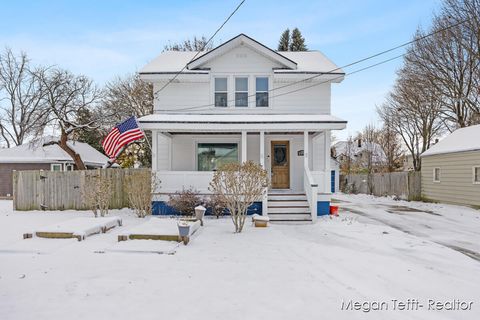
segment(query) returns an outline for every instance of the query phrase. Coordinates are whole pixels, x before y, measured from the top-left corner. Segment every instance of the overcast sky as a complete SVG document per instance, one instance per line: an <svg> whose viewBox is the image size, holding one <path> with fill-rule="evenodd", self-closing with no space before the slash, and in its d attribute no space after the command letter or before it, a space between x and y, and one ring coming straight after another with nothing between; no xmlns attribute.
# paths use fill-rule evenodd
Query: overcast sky
<svg viewBox="0 0 480 320"><path fill-rule="evenodd" d="M10 1L2 0L0 17L0 45L27 52L34 63L54 64L91 77L101 85L117 76L135 72L161 52L166 43L180 41L193 35L209 37L240 1L149 1L145 0L87 1L46 1ZM410 40L417 27L429 27L433 12L441 6L438 0L374 0L271 1L247 0L240 9L215 38L215 45L225 41L240 33L244 33L272 48L276 48L280 34L284 29L297 27L302 31L309 49L322 51L339 66L346 64ZM339 139L360 130L368 123L377 121L375 106L380 104L395 80L395 71L403 63L400 59L346 78L342 83L332 85L332 113L349 121L347 129L335 134ZM345 70L349 72L387 58L402 54L402 49Z"/></svg>

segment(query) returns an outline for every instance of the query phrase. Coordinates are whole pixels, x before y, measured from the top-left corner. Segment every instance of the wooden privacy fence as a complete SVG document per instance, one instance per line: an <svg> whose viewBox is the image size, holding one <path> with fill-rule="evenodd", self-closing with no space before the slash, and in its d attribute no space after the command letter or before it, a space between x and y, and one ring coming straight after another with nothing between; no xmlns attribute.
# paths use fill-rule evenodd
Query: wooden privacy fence
<svg viewBox="0 0 480 320"><path fill-rule="evenodd" d="M421 200L421 172L393 172L391 173L376 173L371 175L363 174L340 175L340 188L343 192L350 193L355 193L372 194L376 196L383 196L387 195L392 196L397 196L403 199L410 200Z"/></svg>
<svg viewBox="0 0 480 320"><path fill-rule="evenodd" d="M95 170L90 170L59 172L51 171L34 170L24 171L14 171L13 176L13 202L15 210L66 210L70 209L77 210L84 210L89 209L87 202L85 199L86 194L85 189L91 187L88 182L95 176L99 176L107 178L111 181L111 188L112 190L109 207L112 209L118 209L128 206L128 198L124 188L125 178L140 170L146 170L150 171L150 169L99 169Z"/></svg>

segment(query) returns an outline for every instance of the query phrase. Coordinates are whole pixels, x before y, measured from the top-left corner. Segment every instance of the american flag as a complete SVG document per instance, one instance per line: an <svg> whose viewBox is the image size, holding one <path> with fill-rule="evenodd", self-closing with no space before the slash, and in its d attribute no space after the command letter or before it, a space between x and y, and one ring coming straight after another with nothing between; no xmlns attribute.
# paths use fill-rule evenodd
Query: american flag
<svg viewBox="0 0 480 320"><path fill-rule="evenodd" d="M122 150L123 147L136 140L140 139L144 137L144 133L140 129L134 116L132 116L122 123L114 127L104 139L102 142L102 146L107 156L108 156L112 159L116 158Z"/></svg>

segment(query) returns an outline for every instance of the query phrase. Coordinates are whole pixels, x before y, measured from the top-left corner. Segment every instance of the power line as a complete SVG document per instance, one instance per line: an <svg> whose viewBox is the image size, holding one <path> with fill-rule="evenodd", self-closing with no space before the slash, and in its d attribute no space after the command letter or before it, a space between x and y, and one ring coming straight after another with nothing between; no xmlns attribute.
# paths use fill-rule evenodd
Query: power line
<svg viewBox="0 0 480 320"><path fill-rule="evenodd" d="M198 52L193 56L188 63L184 65L182 69L174 75L174 77L170 79L167 83L154 93L154 95L156 95L166 88L169 84L175 80L187 67L189 63L195 59L205 48L213 39L224 26L239 9L243 4L246 0L242 0L237 6L233 12L228 16L220 26L208 40Z"/></svg>
<svg viewBox="0 0 480 320"><path fill-rule="evenodd" d="M277 87L268 90L269 93L277 90L297 84L309 81L329 73L335 73L335 72L372 59L385 54L417 42L434 35L460 25L468 21L468 19L456 23L435 31L425 35L388 49L350 63L319 74L296 81ZM210 107L216 105L213 103L209 103L211 104L207 104L177 109L169 109L155 110L158 111L184 111L197 109ZM404 54L393 58L371 66L357 70L352 73L349 73L350 75L370 68L398 58L404 56ZM310 88L310 87L332 81L340 78L344 76L343 73L341 76L303 88L297 89L291 92L295 92ZM247 99L251 98L256 96L256 92L252 94L247 96ZM234 102L238 99L231 99L227 100L227 104L230 102ZM288 93L281 93L284 95ZM172 80L167 83L168 85Z"/></svg>

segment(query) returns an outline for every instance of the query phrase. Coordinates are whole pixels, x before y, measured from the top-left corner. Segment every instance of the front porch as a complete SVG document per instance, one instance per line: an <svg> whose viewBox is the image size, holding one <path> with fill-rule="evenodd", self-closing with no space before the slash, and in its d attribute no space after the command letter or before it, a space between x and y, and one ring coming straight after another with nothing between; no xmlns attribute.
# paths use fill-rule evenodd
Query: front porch
<svg viewBox="0 0 480 320"><path fill-rule="evenodd" d="M310 119L304 123L286 122L282 123L272 122L258 124L252 128L248 128L248 123L243 123L240 130L235 128L237 123L221 124L211 127L191 125L188 130L179 124L166 130L160 125L143 127L152 130L153 141L152 152L152 167L161 181L160 188L155 194L154 200L155 214L172 214L166 203L170 194L192 187L202 194L210 195L209 184L216 168L226 161L253 161L265 168L271 178L271 186L265 190L263 197L253 206L252 211L263 215L296 214L300 217L314 221L318 215L328 214L331 193L330 154L330 134L331 130L344 128L344 124L329 122L312 126ZM279 200L276 194L292 198ZM315 118L314 114L306 118Z"/></svg>

